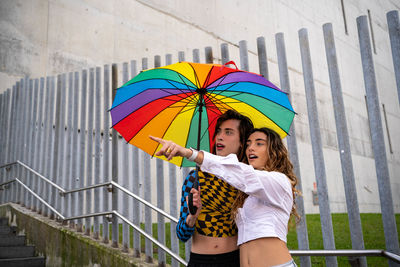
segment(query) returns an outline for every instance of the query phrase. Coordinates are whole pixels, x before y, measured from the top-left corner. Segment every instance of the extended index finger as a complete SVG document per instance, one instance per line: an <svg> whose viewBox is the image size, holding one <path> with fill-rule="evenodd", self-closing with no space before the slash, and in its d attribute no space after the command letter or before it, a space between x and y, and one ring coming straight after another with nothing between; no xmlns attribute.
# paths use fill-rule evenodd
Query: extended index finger
<svg viewBox="0 0 400 267"><path fill-rule="evenodd" d="M152 140L157 142L161 144L164 144L164 140L160 138L149 135L149 138L152 139Z"/></svg>

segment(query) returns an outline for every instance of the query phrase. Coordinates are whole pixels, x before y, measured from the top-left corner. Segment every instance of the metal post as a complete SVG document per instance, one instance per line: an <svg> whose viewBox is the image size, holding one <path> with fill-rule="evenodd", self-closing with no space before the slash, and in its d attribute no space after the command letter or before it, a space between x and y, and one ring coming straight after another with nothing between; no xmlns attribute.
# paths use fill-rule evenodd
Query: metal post
<svg viewBox="0 0 400 267"><path fill-rule="evenodd" d="M213 63L213 56L212 47L205 47L205 57L206 63L211 64Z"/></svg>
<svg viewBox="0 0 400 267"><path fill-rule="evenodd" d="M288 70L284 37L283 33L279 33L275 35L278 61L279 72L280 76L280 84L282 90L288 93L289 100L291 101L291 93ZM295 200L296 201L297 211L301 219L296 225L297 238L298 242L298 246L300 250L309 250L309 244L306 217L304 206L304 200L302 195L298 195ZM302 193L302 185L301 178L300 165L298 155L297 141L296 137L295 124L293 123L290 129L289 134L286 138L291 162L292 162L295 174L297 176L298 180L296 187ZM302 267L311 266L311 261L310 257L306 256L300 256L300 262Z"/></svg>
<svg viewBox="0 0 400 267"><path fill-rule="evenodd" d="M109 133L110 125L110 119L109 121L110 116L108 111L110 107L110 91L111 87L110 80L110 65L104 65L104 93L103 114L104 123L103 134L103 178L102 182L110 181L110 131ZM103 220L103 230L102 235L103 243L109 243L109 225L108 220L104 215ZM103 211L108 211L110 206L109 205L109 195L108 188L104 186L103 191Z"/></svg>
<svg viewBox="0 0 400 267"><path fill-rule="evenodd" d="M183 51L179 51L178 54L178 61L180 62L185 61L185 55Z"/></svg>
<svg viewBox="0 0 400 267"><path fill-rule="evenodd" d="M18 107L20 111L20 123L18 128L17 137L18 135L17 147L18 147L16 160L25 161L26 151L26 136L27 128L26 124L28 120L27 119L27 115L29 107L29 96L28 79L21 79L21 98ZM17 189L16 202L24 206L24 202L25 190L22 186L18 184ZM17 177L21 177L21 179L25 176L26 172L24 168L18 167L18 172Z"/></svg>
<svg viewBox="0 0 400 267"><path fill-rule="evenodd" d="M195 63L199 63L200 61L200 53L199 49L193 49L193 62Z"/></svg>
<svg viewBox="0 0 400 267"><path fill-rule="evenodd" d="M245 71L249 71L249 63L248 56L247 41L243 40L239 42L240 60L240 69Z"/></svg>
<svg viewBox="0 0 400 267"><path fill-rule="evenodd" d="M400 104L400 30L399 13L396 9L387 13L387 20L390 39L391 44L391 48L393 61L395 77L396 77L397 90L399 102Z"/></svg>
<svg viewBox="0 0 400 267"><path fill-rule="evenodd" d="M95 77L95 93L92 97L96 99L94 104L95 106L95 139L94 146L95 144L94 155L94 184L99 184L100 182L101 154L100 156L101 150L101 134L100 136L101 113L100 109L101 103L101 68L96 66L95 72L96 70ZM97 187L94 191L94 213L100 212L100 197L101 191ZM99 225L99 217L95 216L93 219L93 236L95 239L99 239L100 228Z"/></svg>
<svg viewBox="0 0 400 267"><path fill-rule="evenodd" d="M53 156L54 160L53 163L51 179L55 184L59 184L60 180L62 179L63 159L62 152L63 154L64 135L65 123L63 110L65 106L64 100L65 90L66 74L59 74L57 77L57 86L56 101L55 124L55 129L53 151ZM56 210L60 211L60 202L59 195L56 188L52 187L52 193L51 204ZM55 215L52 211L50 218L54 218Z"/></svg>
<svg viewBox="0 0 400 267"><path fill-rule="evenodd" d="M45 114L45 131L46 131L44 139L45 143L45 152L44 154L46 158L43 163L44 175L45 176L50 178L52 163L53 159L52 154L53 128L54 104L54 77L47 77L46 82L46 100L45 105L46 109ZM48 183L44 183L42 196L45 201L49 202L51 194L51 188ZM41 212L43 216L49 216L49 209L45 205L41 204Z"/></svg>
<svg viewBox="0 0 400 267"><path fill-rule="evenodd" d="M59 140L58 142L59 150L58 154L57 175L55 179L57 185L61 185L65 189L65 166L66 168L65 161L65 140L66 112L66 105L67 101L66 97L67 87L67 74L65 73L61 75L62 81L61 93L60 114L59 121L60 119L59 130ZM65 206L64 201L65 203L65 198L60 196L59 191L57 191L56 198L56 208L61 214L65 214L64 208Z"/></svg>
<svg viewBox="0 0 400 267"><path fill-rule="evenodd" d="M78 187L80 188L84 187L85 175L86 172L85 167L85 160L86 138L86 126L87 104L87 70L82 70L82 79L80 105L80 121L79 144L79 175L77 179L79 183ZM77 214L84 214L85 210L84 207L84 196L82 191L78 193ZM77 232L83 232L83 220L78 218L77 225Z"/></svg>
<svg viewBox="0 0 400 267"><path fill-rule="evenodd" d="M9 152L10 150L10 138L12 122L11 120L12 118L12 114L11 110L12 106L12 96L13 92L11 89L7 89L6 94L6 98L5 96L6 102L4 107L5 113L6 118L5 116L4 135L3 146L1 147L4 147L4 163L10 162ZM10 189L6 189L2 195L1 199L1 203L5 203L9 201L9 195ZM4 177L4 181L8 180L8 178L9 170L5 168L2 170Z"/></svg>
<svg viewBox="0 0 400 267"><path fill-rule="evenodd" d="M257 46L259 65L259 69L260 73L264 78L269 79L268 67L267 56L265 41L265 38L263 37L258 37L257 40Z"/></svg>
<svg viewBox="0 0 400 267"><path fill-rule="evenodd" d="M74 93L73 108L73 118L72 133L73 131L72 150L75 156L72 158L71 171L71 189L75 189L79 187L79 150L80 152L79 145L79 114L79 103L80 88L79 84L80 80L79 72L74 72L74 78L73 89ZM74 193L71 197L71 216L75 216L78 215L78 205L82 204L78 202L79 200L79 195ZM70 227L72 228L76 226L76 220L70 220Z"/></svg>
<svg viewBox="0 0 400 267"><path fill-rule="evenodd" d="M28 144L30 144L30 150L29 161L26 163L36 170L38 170L36 163L37 160L35 159L39 157L37 142L38 143L39 125L38 111L39 107L38 103L39 85L39 80L35 78L34 83L34 87L33 108L31 118L31 135ZM34 175L30 174L30 178L28 178L29 185L34 192L38 191L36 180ZM35 211L35 198L32 194L28 194L28 203L27 207Z"/></svg>
<svg viewBox="0 0 400 267"><path fill-rule="evenodd" d="M132 192L137 195L139 195L139 188L140 184L139 179L139 150L136 146L131 149L132 155L132 165L133 171L132 176ZM134 251L133 253L134 257L140 257L141 249L140 239L140 235L138 231L134 230L133 233L133 247ZM138 200L133 200L133 222L136 226L140 226L140 208ZM131 66L131 79L137 75L137 63L134 59L130 62Z"/></svg>
<svg viewBox="0 0 400 267"><path fill-rule="evenodd" d="M37 148L36 151L38 151L38 156L34 158L37 162L36 164L36 168L39 173L44 173L45 141L45 131L44 112L45 104L44 106L45 100L45 78L41 76L40 81L39 103L38 126ZM43 198L43 191L44 183L42 183L41 179L37 179L37 183L38 193ZM36 211L39 212L41 211L40 207L41 203L39 199L35 199L36 203Z"/></svg>
<svg viewBox="0 0 400 267"><path fill-rule="evenodd" d="M366 16L361 16L357 18L357 23L362 63L364 80L367 101L369 122L371 131L372 146L374 154L378 186L385 237L386 247L388 251L396 254L400 254L396 223L394 213L389 173L382 124L380 113L380 107L378 93L373 62L367 18ZM390 261L389 260L389 266L395 266L398 265Z"/></svg>
<svg viewBox="0 0 400 267"><path fill-rule="evenodd" d="M112 145L111 149L112 157L112 181L118 184L118 135L116 130L112 128ZM112 87L111 85L112 91L112 99L115 99L116 90L118 86L118 69L117 64L112 64L111 79ZM118 247L118 237L119 239L118 230L118 218L114 213L112 216L112 247ZM113 188L112 197L112 210L118 210L118 194L117 189Z"/></svg>
<svg viewBox="0 0 400 267"><path fill-rule="evenodd" d="M169 183L170 193L169 195L170 199L170 213L173 217L177 217L177 205L176 178L176 167L172 164L168 164L169 168L169 179L170 185ZM174 253L179 254L179 245L178 240L176 236L176 223L175 223L171 221L170 224L171 249ZM172 63L172 55L167 53L166 58L166 65L168 65ZM176 259L172 258L171 261L171 266L174 267L178 267L179 263ZM198 63L200 60L198 57ZM195 56L192 57L195 58Z"/></svg>
<svg viewBox="0 0 400 267"><path fill-rule="evenodd" d="M221 46L221 56L222 64L224 64L228 62L229 62L229 51L228 44L226 43L222 43Z"/></svg>
<svg viewBox="0 0 400 267"><path fill-rule="evenodd" d="M348 217L349 219L350 232L352 243L352 248L361 250L365 249L361 224L355 180L352 161L349 137L347 126L346 118L339 73L332 24L328 23L323 25L326 54L328 66L332 96L335 118L340 155L342 169L342 173L346 199ZM356 265L363 266L367 266L367 262L365 257L359 257L351 260Z"/></svg>
<svg viewBox="0 0 400 267"><path fill-rule="evenodd" d="M31 165L32 139L31 141L33 127L32 126L33 117L32 119L33 112L32 108L34 103L33 104L34 98L34 91L33 80L29 79L26 80L27 92L26 97L26 102L25 102L27 106L25 115L24 136L24 142L23 155L21 155L21 160L26 164ZM23 169L21 178L24 177L25 179L25 183L31 188L32 184L31 183L32 175L25 169ZM24 192L22 204L29 209L30 205L29 199L32 195L26 190L23 190Z"/></svg>
<svg viewBox="0 0 400 267"><path fill-rule="evenodd" d="M93 184L93 130L94 108L94 68L89 68L89 80L88 103L88 109L87 114L88 112L87 135L87 149L86 153L87 169L86 173L87 175L85 179L85 185L88 186ZM92 191L87 189L86 194L86 213L88 214L92 212L93 205L92 198ZM85 218L85 235L90 235L91 229L91 218Z"/></svg>
<svg viewBox="0 0 400 267"><path fill-rule="evenodd" d="M67 190L71 190L72 188L73 172L72 167L73 155L75 151L72 142L74 129L72 120L73 120L74 109L73 111L74 104L74 89L73 72L68 73L68 91L67 108L66 115L67 113L66 132L66 146L65 169L65 175L63 180L64 182L62 186L64 188ZM62 208L66 217L72 217L72 206L73 204L71 200L72 196L71 194L66 194L62 199L62 203L64 204Z"/></svg>
<svg viewBox="0 0 400 267"><path fill-rule="evenodd" d="M320 210L321 224L323 239L324 249L335 249L335 245L332 224L332 220L330 210L328 192L326 180L326 175L321 136L318 117L318 113L316 99L313 76L307 29L303 29L299 30L299 38L302 62L304 82L305 86L310 132L312 145L313 159L317 185L319 206ZM326 257L325 260L327 266L337 266L337 261L336 257Z"/></svg>
<svg viewBox="0 0 400 267"><path fill-rule="evenodd" d="M144 184L144 199L149 202L151 202L151 167L150 163L151 157L147 153L143 153L143 159L144 181L146 181ZM150 207L145 207L144 211L145 215L145 232L152 236L152 216ZM153 249L152 244L150 240L146 239L145 242L145 246L146 262L151 263L154 261L152 259L153 255ZM145 70L148 68L148 58L142 58L142 69Z"/></svg>
<svg viewBox="0 0 400 267"><path fill-rule="evenodd" d="M121 159L123 168L121 169L120 183L124 188L128 188L129 170L128 166L130 165L129 161L128 152L129 147L127 143L122 139L123 144L122 145L122 157ZM122 222L122 252L129 252L129 226L126 222ZM124 216L128 216L130 207L128 206L129 201L129 197L125 194L122 195L121 209ZM128 63L124 61L122 68L122 84L128 83Z"/></svg>
<svg viewBox="0 0 400 267"><path fill-rule="evenodd" d="M158 208L164 210L164 175L163 166L164 168L163 160L156 158L156 172L157 204ZM158 241L163 244L165 244L165 223L164 216L158 212L157 217L157 225ZM158 266L166 266L166 258L165 251L158 247ZM161 58L158 54L154 58L154 67L161 67Z"/></svg>

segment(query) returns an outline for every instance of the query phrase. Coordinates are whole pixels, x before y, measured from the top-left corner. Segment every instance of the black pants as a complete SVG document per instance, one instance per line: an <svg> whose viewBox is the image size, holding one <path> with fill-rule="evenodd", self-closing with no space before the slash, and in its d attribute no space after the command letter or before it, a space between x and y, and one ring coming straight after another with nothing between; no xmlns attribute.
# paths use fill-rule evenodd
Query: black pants
<svg viewBox="0 0 400 267"><path fill-rule="evenodd" d="M240 259L239 250L236 250L228 253L218 254L202 254L190 253L190 259L188 265L188 267L240 267Z"/></svg>

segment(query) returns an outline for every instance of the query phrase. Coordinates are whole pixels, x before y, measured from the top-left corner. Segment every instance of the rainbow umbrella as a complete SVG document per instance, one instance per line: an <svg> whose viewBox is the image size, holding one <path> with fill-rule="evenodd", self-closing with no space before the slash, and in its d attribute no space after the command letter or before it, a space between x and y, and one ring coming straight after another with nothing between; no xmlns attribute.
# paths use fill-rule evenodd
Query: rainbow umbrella
<svg viewBox="0 0 400 267"><path fill-rule="evenodd" d="M232 109L247 116L252 120L255 127L268 127L279 133L282 138L286 136L288 132L295 113L286 94L260 75L227 67L226 65L234 63L230 62L224 65L181 62L174 64L144 71L118 89L111 110L113 128L119 132L128 143L132 144L153 156L160 148L159 144L149 139L149 135L155 136L170 140L184 147L190 147L210 151L214 144L212 139L217 118L227 110ZM170 161L174 164L185 167L194 166L194 163L184 158L178 157Z"/></svg>

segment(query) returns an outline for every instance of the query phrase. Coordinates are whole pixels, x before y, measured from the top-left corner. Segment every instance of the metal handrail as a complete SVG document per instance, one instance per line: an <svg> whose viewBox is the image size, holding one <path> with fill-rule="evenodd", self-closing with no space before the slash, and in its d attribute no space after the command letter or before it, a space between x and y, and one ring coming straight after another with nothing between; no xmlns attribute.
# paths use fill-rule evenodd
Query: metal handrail
<svg viewBox="0 0 400 267"><path fill-rule="evenodd" d="M108 215L113 214L121 219L154 243L182 264L187 265L187 262L186 262L167 247L141 229L141 228L135 225L131 222L125 217L116 211L114 210L111 212L101 212L83 215L71 217L65 217L61 214L48 203L17 178L15 178L8 182L13 182L15 181L22 185L25 189L33 195L46 206L50 209L63 221L86 218L91 217L104 216ZM130 193L129 191L115 183L113 184L116 185L121 189L126 190L126 193ZM174 217L168 216L172 218Z"/></svg>
<svg viewBox="0 0 400 267"><path fill-rule="evenodd" d="M68 194L77 192L96 188L111 185L115 187L132 197L166 217L172 221L176 223L178 223L178 219L174 217L145 200L123 187L117 183L113 181L89 186L81 188L71 190L67 191L48 179L25 164L18 160L15 162L11 163L1 166L0 167L1 168L5 166L16 164L20 164L20 165L36 175L43 180L55 187L59 190L62 197ZM13 181L9 181L5 183L4 184L6 184L11 182ZM2 183L0 186L3 185Z"/></svg>
<svg viewBox="0 0 400 267"><path fill-rule="evenodd" d="M20 184L28 191L33 195L46 206L56 214L59 218L64 219L66 218L62 215L54 208L49 204L33 191L21 181L18 178L14 178L14 180Z"/></svg>
<svg viewBox="0 0 400 267"><path fill-rule="evenodd" d="M119 189L130 196L134 197L136 199L154 210L160 213L172 221L176 223L178 223L179 220L176 218L167 213L161 209L153 205L149 202L141 198L123 187L113 181L111 181L111 184Z"/></svg>
<svg viewBox="0 0 400 267"><path fill-rule="evenodd" d="M178 261L186 266L188 263L178 256L173 253L170 249L147 233L139 227L135 225L123 216L116 211L113 211L113 215L114 214L124 221L126 223L133 227L133 228L139 232L154 243L177 260Z"/></svg>
<svg viewBox="0 0 400 267"><path fill-rule="evenodd" d="M183 259L176 255L167 247L162 244L144 231L139 227L135 225L126 218L116 211L110 211L94 213L71 217L65 217L44 200L21 181L17 177L11 180L0 184L2 186L15 181L20 184L32 194L41 202L56 214L60 219L64 221L100 216L105 216L113 214L121 219L154 243L181 263L187 265L187 263ZM400 263L400 256L391 252L383 250L290 250L291 256L376 256L385 257L397 263ZM42 179L54 186L61 191L59 195L63 196L68 194L110 185L120 190L168 218L176 223L178 222L178 219L174 217L145 200L113 181L89 186L67 191L63 189L40 174L35 171L25 164L19 161L0 166L1 168L16 164L19 164L35 174Z"/></svg>
<svg viewBox="0 0 400 267"><path fill-rule="evenodd" d="M291 250L289 251L292 256L382 256L387 258L395 262L400 263L400 256L391 252L390 252L383 250L352 250L348 249L350 250Z"/></svg>

